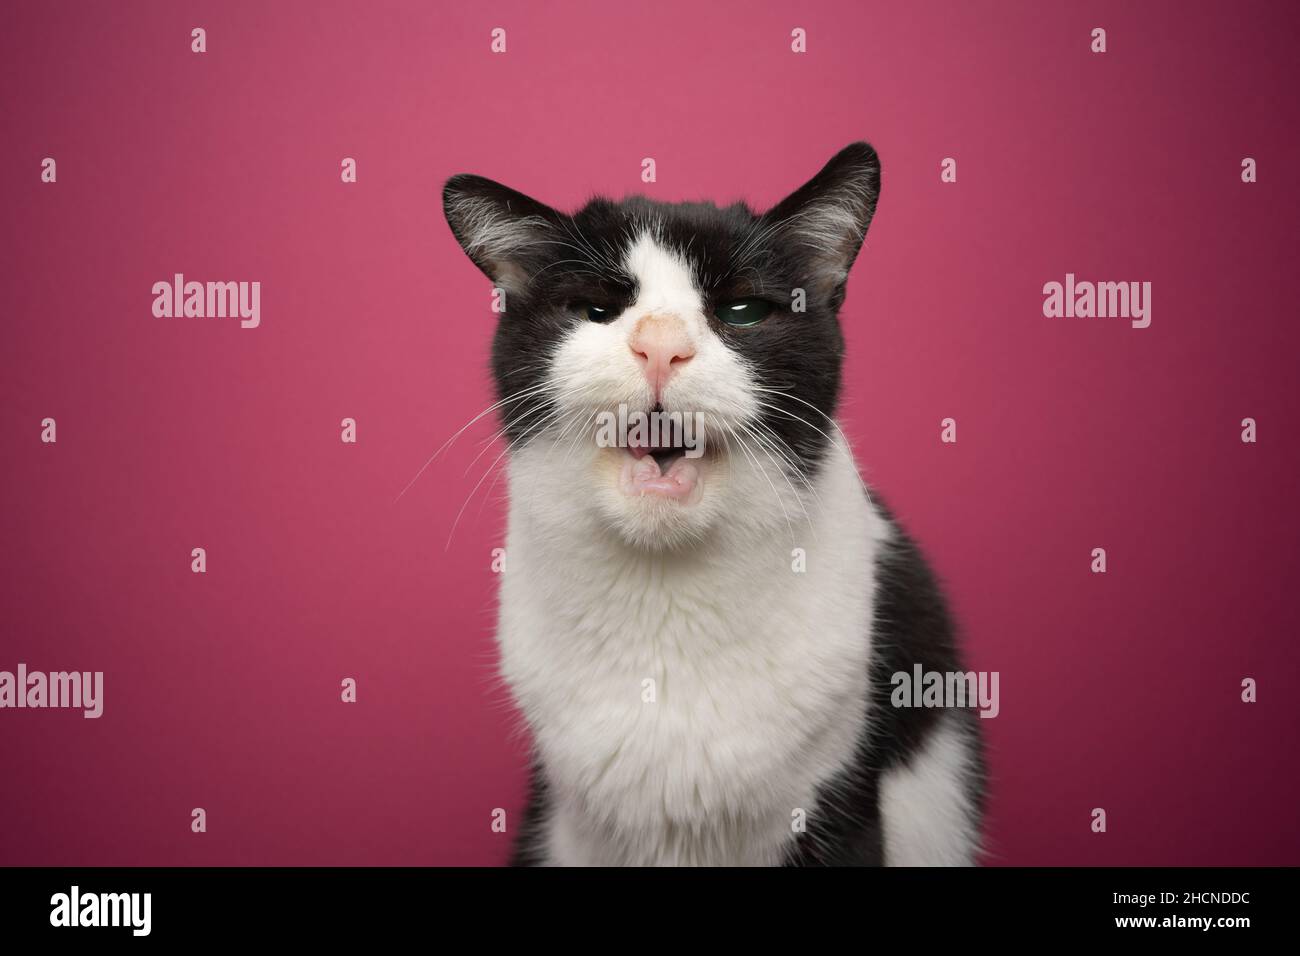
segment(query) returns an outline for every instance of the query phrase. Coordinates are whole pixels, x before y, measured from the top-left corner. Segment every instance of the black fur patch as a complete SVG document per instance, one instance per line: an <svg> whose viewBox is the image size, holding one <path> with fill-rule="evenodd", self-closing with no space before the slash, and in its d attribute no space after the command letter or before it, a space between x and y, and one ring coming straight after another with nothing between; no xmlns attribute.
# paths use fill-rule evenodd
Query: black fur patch
<svg viewBox="0 0 1300 956"><path fill-rule="evenodd" d="M977 713L971 709L896 708L891 704L892 674L911 671L919 663L924 671L946 673L963 671L955 640L954 630L942 593L918 549L876 499L875 505L894 527L894 537L877 562L868 716L853 762L818 794L816 807L809 816L807 830L798 837L786 865L884 865L879 786L883 773L906 764L922 749L941 719L955 715L969 729L974 768L965 781L973 810L970 821L971 831L978 832L984 808L985 768Z"/></svg>
<svg viewBox="0 0 1300 956"><path fill-rule="evenodd" d="M529 793L508 864L513 867L532 867L545 865L544 820L549 811L548 788L541 765L535 763L531 770Z"/></svg>

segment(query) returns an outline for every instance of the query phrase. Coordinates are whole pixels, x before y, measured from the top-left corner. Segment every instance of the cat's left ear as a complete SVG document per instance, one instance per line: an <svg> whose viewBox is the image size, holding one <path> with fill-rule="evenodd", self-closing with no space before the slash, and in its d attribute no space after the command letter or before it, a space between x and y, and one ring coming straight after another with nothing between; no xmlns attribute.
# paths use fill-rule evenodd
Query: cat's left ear
<svg viewBox="0 0 1300 956"><path fill-rule="evenodd" d="M864 240L875 210L880 188L880 164L875 150L864 141L847 146L832 158L818 174L764 215L764 219L773 224L775 237L804 260L810 281L838 299L842 297L843 285Z"/></svg>
<svg viewBox="0 0 1300 956"><path fill-rule="evenodd" d="M448 179L443 191L444 212L451 230L470 259L498 286L513 292L521 291L551 257L561 234L564 215L541 202L494 181L474 175L462 174Z"/></svg>

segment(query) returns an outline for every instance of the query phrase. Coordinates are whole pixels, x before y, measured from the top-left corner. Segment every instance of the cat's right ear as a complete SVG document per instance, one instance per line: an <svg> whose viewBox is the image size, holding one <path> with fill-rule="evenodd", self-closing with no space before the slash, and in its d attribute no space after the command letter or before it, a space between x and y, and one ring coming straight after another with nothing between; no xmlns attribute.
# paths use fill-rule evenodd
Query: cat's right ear
<svg viewBox="0 0 1300 956"><path fill-rule="evenodd" d="M443 191L444 214L454 235L471 260L498 286L512 292L521 291L549 258L565 217L555 210L521 193L488 179L463 173L448 180Z"/></svg>

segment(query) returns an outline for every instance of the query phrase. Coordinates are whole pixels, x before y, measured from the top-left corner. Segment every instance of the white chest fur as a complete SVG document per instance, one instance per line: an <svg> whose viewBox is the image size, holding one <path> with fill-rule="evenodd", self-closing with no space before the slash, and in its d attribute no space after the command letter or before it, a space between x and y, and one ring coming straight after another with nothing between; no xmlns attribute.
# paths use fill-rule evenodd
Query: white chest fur
<svg viewBox="0 0 1300 956"><path fill-rule="evenodd" d="M608 535L562 486L549 486L541 451L524 450L511 465L511 503L498 635L504 676L530 725L550 785L552 813L546 822L548 862L560 864L778 864L801 816L812 811L816 788L848 762L865 718L875 553L888 528L865 498L850 458L834 453L816 484L818 501L792 516L792 529L731 522L704 548L658 556L633 549ZM794 547L806 551L806 570L795 571Z"/></svg>

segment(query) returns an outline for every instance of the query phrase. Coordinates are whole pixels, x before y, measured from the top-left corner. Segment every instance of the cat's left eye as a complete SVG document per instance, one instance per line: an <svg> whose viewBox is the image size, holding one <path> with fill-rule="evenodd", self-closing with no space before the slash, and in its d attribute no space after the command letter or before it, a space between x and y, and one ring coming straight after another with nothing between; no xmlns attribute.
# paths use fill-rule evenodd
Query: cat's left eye
<svg viewBox="0 0 1300 956"><path fill-rule="evenodd" d="M744 298L721 304L715 309L715 314L718 319L728 325L735 327L747 327L757 325L769 316L774 310L773 304L764 300L756 298Z"/></svg>
<svg viewBox="0 0 1300 956"><path fill-rule="evenodd" d="M585 302L577 307L578 311L590 321L601 323L607 322L613 319L617 313L616 309L599 306Z"/></svg>

